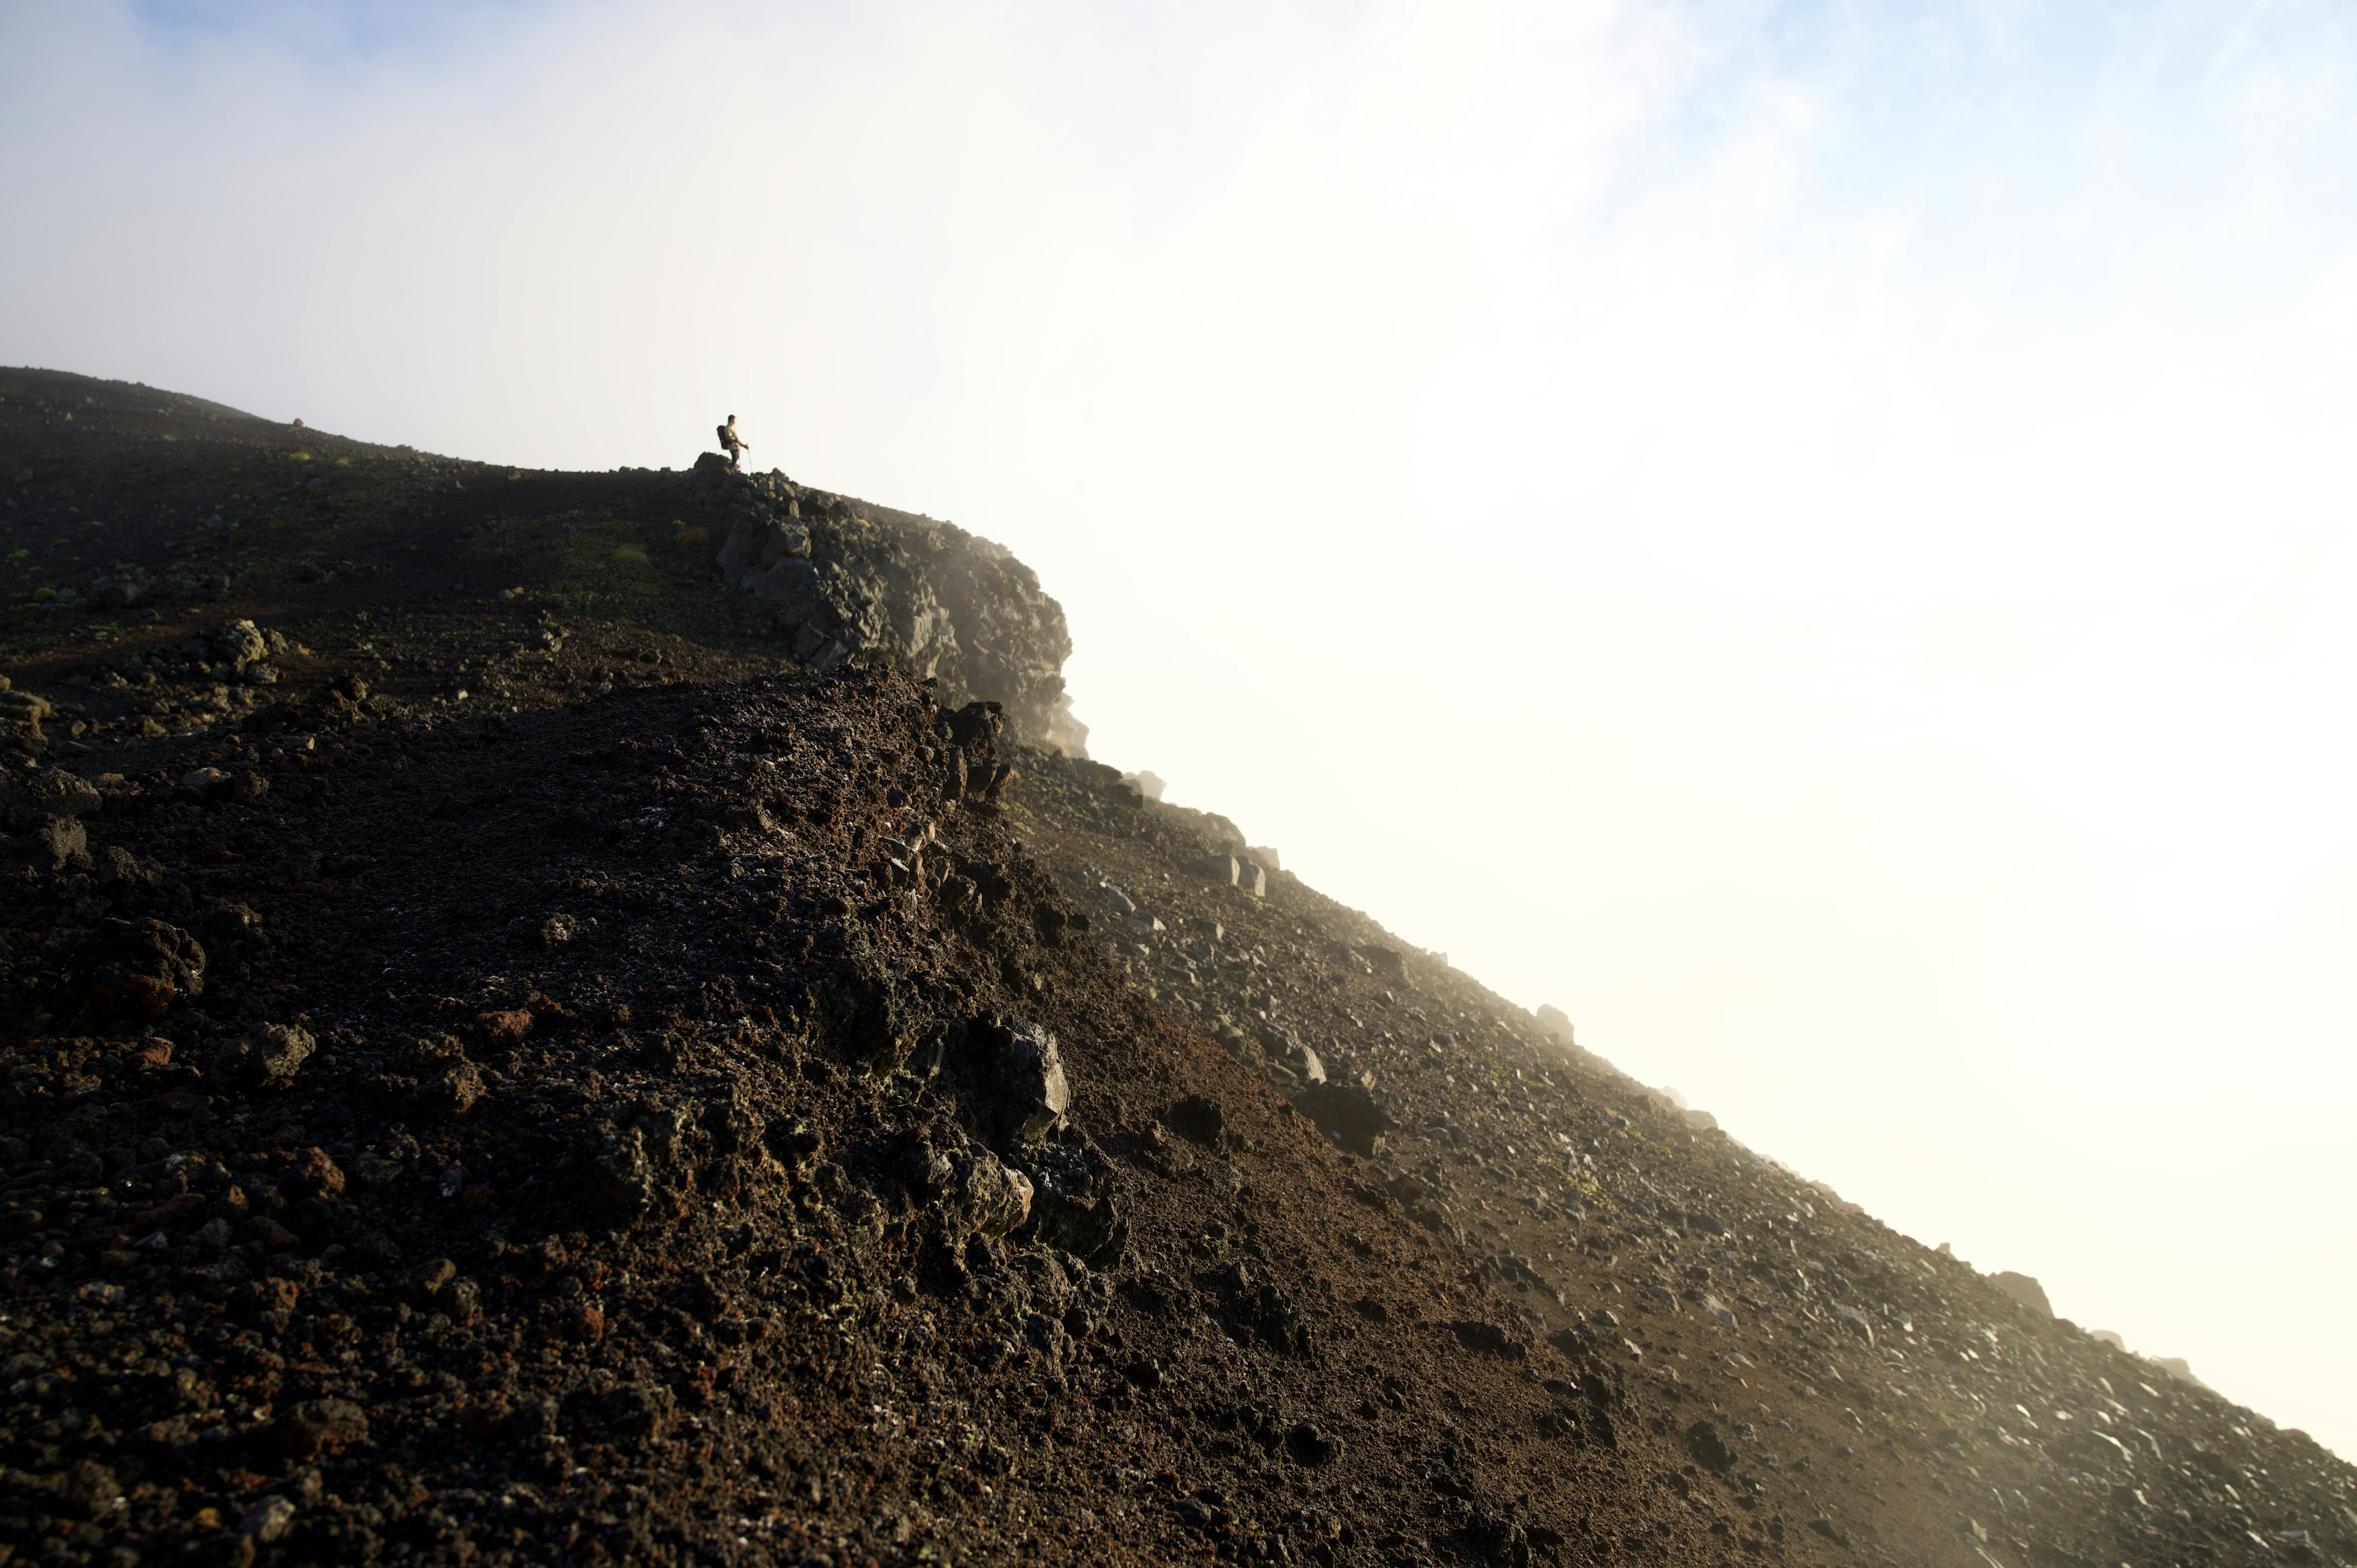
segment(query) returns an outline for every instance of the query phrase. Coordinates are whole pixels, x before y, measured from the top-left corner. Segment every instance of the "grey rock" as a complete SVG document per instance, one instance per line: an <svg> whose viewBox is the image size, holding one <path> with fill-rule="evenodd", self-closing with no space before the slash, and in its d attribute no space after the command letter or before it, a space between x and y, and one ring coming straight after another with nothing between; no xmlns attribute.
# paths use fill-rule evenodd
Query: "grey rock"
<svg viewBox="0 0 2357 1568"><path fill-rule="evenodd" d="M1323 1084L1328 1079L1324 1064L1317 1053L1289 1030L1275 1023L1263 1023L1257 1032L1258 1042L1267 1062L1284 1069L1285 1074L1300 1084L1312 1085Z"/></svg>
<svg viewBox="0 0 2357 1568"><path fill-rule="evenodd" d="M1015 1262L1015 1271L1023 1280L1028 1298L1037 1311L1060 1317L1073 1295L1073 1279L1059 1257L1050 1251L1034 1251L1024 1254Z"/></svg>
<svg viewBox="0 0 2357 1568"><path fill-rule="evenodd" d="M1996 1289L2023 1307L2042 1317L2050 1318L2055 1315L2040 1283L2034 1278L2010 1270L1991 1274L1990 1282Z"/></svg>
<svg viewBox="0 0 2357 1568"><path fill-rule="evenodd" d="M1865 1314L1851 1306L1836 1304L1832 1309L1836 1318L1863 1336L1870 1346L1875 1343L1875 1333L1870 1320Z"/></svg>
<svg viewBox="0 0 2357 1568"><path fill-rule="evenodd" d="M262 1544L274 1543L287 1533L296 1516L296 1509L292 1501L281 1495L268 1494L256 1500L242 1515L239 1527L240 1533Z"/></svg>
<svg viewBox="0 0 2357 1568"><path fill-rule="evenodd" d="M708 454L691 479L691 498L728 521L714 562L725 585L777 605L779 629L797 660L822 670L845 663L888 664L940 683L939 696L952 707L973 699L1002 703L1017 739L1084 757L1086 727L1073 718L1060 672L1071 645L1060 605L1040 591L1036 575L1000 546L941 521L799 486L781 474L739 475Z"/></svg>

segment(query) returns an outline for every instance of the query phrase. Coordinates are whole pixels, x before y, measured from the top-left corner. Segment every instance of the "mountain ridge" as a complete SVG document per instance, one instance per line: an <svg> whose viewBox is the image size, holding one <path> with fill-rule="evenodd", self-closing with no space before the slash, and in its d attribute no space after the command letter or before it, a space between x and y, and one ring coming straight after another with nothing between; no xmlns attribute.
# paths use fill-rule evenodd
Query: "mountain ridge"
<svg viewBox="0 0 2357 1568"><path fill-rule="evenodd" d="M1165 804L923 663L912 538L946 526L759 476L527 473L269 424L126 384L0 371L0 475L9 492L8 675L7 1179L0 1542L55 1561L581 1560L2040 1563L2347 1561L2357 1554L2351 1469L2310 1443L2053 1317L1742 1146L1461 973L1267 864L1224 819ZM862 515L890 547L797 608L743 586L759 556L856 567ZM1006 625L1044 639L1036 579L1000 578ZM840 655L793 657L818 619Z"/></svg>

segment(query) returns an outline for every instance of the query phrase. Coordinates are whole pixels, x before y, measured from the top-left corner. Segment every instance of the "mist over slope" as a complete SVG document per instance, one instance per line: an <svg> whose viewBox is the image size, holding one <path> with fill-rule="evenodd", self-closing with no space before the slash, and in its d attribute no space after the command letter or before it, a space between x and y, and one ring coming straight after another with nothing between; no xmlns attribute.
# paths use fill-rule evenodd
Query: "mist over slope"
<svg viewBox="0 0 2357 1568"><path fill-rule="evenodd" d="M46 1561L1028 1561L2189 1563L2357 1558L2351 1470L2311 1444L2024 1303L2025 1291L1895 1234L1571 1045L1569 1036L1275 868L1222 817L1160 804L1080 750L1061 692L1062 615L1020 563L955 529L764 475L533 473L353 443L120 384L18 371L0 378L8 548L37 552L48 596L16 587L0 642L7 656L6 1223L1 1539Z"/></svg>

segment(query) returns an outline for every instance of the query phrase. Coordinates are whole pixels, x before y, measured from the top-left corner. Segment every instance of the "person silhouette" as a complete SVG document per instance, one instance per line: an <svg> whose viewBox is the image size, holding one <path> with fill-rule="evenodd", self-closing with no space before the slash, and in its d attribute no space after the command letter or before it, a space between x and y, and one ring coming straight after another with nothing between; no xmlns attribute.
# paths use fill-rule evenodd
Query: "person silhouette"
<svg viewBox="0 0 2357 1568"><path fill-rule="evenodd" d="M741 451L749 448L749 444L742 440L737 430L737 415L728 415L726 424L718 427L718 437L721 447L728 455L731 469L740 467L739 456Z"/></svg>

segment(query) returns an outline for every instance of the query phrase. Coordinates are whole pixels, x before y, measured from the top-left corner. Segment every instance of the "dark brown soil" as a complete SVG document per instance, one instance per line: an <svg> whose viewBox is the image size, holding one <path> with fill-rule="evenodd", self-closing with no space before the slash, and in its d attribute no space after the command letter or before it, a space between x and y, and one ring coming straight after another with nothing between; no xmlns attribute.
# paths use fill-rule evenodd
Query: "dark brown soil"
<svg viewBox="0 0 2357 1568"><path fill-rule="evenodd" d="M8 548L44 551L77 505L153 559L240 466L304 449L388 465L334 520L342 569L308 584L247 557L221 599L204 584L99 615L16 594L7 674L53 705L28 748L98 792L47 839L60 776L14 766L0 1126L0 1546L45 1562L1532 1562L2074 1563L2332 1561L2357 1555L2350 1470L2311 1444L2050 1318L1670 1108L1473 983L1280 873L1261 898L1204 874L1225 824L1138 800L1108 768L1016 747L898 674L798 672L694 572L632 587L585 574L565 527L640 528L651 566L673 546L674 476L521 476L298 433L142 390L17 371L0 379L0 482L34 467L7 516ZM275 684L236 677L220 627L254 619ZM1036 1029L1052 1033L1071 1097L1060 1119L1044 1113Z"/></svg>

